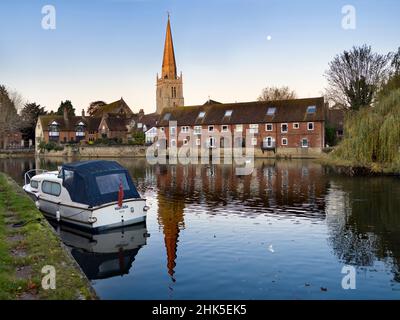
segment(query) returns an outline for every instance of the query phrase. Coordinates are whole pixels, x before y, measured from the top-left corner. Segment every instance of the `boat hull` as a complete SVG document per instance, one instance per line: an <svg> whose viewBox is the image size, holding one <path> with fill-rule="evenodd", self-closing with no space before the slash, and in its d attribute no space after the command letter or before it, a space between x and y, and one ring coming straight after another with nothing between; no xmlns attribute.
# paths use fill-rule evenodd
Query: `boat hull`
<svg viewBox="0 0 400 320"><path fill-rule="evenodd" d="M111 203L98 207L88 209L88 208L64 204L51 201L50 200L38 197L33 192L25 191L35 202L39 210L47 217L55 220L82 228L100 231L102 230L116 228L141 223L146 221L146 212L144 208L146 205L146 200L141 198L137 199L124 199L122 207L118 207L118 203Z"/></svg>

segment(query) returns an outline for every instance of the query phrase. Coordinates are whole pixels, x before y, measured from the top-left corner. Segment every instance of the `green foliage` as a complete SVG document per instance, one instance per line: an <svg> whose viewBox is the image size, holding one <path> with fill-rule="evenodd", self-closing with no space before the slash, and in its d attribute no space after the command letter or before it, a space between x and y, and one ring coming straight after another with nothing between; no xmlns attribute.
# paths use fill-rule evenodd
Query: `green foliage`
<svg viewBox="0 0 400 320"><path fill-rule="evenodd" d="M112 139L106 138L99 138L94 141L94 144L99 145L113 145L122 144L122 139L118 138L110 138Z"/></svg>
<svg viewBox="0 0 400 320"><path fill-rule="evenodd" d="M62 101L56 113L58 115L62 115L64 114L64 110L66 107L69 116L75 116L75 109L72 104L70 100L67 100L63 102Z"/></svg>
<svg viewBox="0 0 400 320"><path fill-rule="evenodd" d="M47 113L44 108L39 105L35 103L26 103L21 111L22 132L25 139L31 139L34 143L35 139L35 129L38 118L41 115L46 115Z"/></svg>
<svg viewBox="0 0 400 320"><path fill-rule="evenodd" d="M137 145L144 145L145 143L145 133L140 131L133 133L132 134L132 141L131 139L130 144Z"/></svg>
<svg viewBox="0 0 400 320"><path fill-rule="evenodd" d="M56 151L60 151L64 150L64 148L55 142L51 141L50 140L47 144L45 141L41 141L38 146L41 152L47 151L49 152L53 150Z"/></svg>
<svg viewBox="0 0 400 320"><path fill-rule="evenodd" d="M325 126L325 139L326 143L330 146L334 146L337 143L336 138L336 132L335 128L327 124Z"/></svg>
<svg viewBox="0 0 400 320"><path fill-rule="evenodd" d="M382 96L374 107L365 108L359 111L349 114L345 121L345 138L332 154L333 158L349 161L357 164L361 166L377 166L385 168L391 168L394 170L400 170L400 89L397 89L385 96Z"/></svg>

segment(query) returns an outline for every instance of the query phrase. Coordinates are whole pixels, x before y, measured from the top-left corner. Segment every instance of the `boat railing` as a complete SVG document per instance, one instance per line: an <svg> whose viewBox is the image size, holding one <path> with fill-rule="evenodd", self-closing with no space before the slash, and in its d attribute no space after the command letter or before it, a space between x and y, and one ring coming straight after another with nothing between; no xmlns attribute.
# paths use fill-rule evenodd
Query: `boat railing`
<svg viewBox="0 0 400 320"><path fill-rule="evenodd" d="M31 179L35 176L39 174L45 173L49 171L48 170L40 169L32 169L28 171L27 171L24 176L24 185L30 184Z"/></svg>

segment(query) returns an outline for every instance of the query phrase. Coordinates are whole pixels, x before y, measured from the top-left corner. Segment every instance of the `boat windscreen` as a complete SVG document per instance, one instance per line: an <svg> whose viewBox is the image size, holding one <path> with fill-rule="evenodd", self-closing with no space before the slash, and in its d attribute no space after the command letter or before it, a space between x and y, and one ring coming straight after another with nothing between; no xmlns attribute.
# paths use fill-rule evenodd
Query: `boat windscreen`
<svg viewBox="0 0 400 320"><path fill-rule="evenodd" d="M130 190L126 177L125 173L113 173L115 174L110 174L99 176L96 177L96 182L100 192L102 195L117 192L119 191L120 185L122 182L123 190L126 191Z"/></svg>

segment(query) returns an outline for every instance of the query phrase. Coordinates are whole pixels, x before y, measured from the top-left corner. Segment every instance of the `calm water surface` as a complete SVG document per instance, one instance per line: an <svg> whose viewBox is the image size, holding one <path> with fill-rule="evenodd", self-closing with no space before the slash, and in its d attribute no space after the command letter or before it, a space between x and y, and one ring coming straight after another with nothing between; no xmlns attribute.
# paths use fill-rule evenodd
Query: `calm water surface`
<svg viewBox="0 0 400 320"><path fill-rule="evenodd" d="M400 299L400 179L387 177L373 178L350 178L337 175L320 165L309 161L257 161L253 174L241 177L235 175L234 167L230 165L150 166L143 160L117 160L128 168L142 196L147 197L149 207L147 223L99 235L88 234L56 225L57 230L88 277L101 298L108 299L364 299ZM34 167L54 169L63 162L30 159L0 160L0 170L6 172L22 183L23 172ZM344 274L340 273L345 265L355 266L356 270L356 290L343 290L341 284Z"/></svg>

